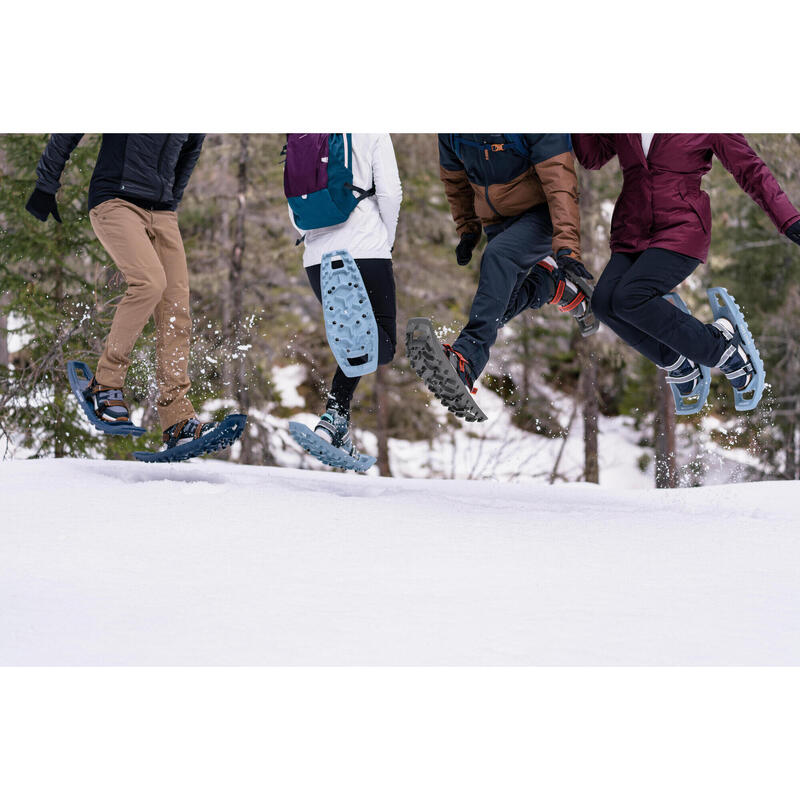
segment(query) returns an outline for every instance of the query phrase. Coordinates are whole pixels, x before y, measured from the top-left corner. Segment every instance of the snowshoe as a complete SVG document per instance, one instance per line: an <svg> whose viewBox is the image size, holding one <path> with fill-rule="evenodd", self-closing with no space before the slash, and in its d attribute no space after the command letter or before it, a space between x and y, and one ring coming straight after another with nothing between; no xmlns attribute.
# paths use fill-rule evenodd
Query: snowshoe
<svg viewBox="0 0 800 800"><path fill-rule="evenodd" d="M376 371L378 364L378 330L372 307L360 272L354 260L346 250L324 253L321 265L321 290L324 322L327 338L332 352L344 374L349 377L362 376Z"/></svg>
<svg viewBox="0 0 800 800"><path fill-rule="evenodd" d="M131 423L129 417L129 408L120 389L113 389L98 385L91 370L84 362L70 360L67 364L67 374L71 389L86 417L97 430L110 435L139 436L145 433L145 429Z"/></svg>
<svg viewBox="0 0 800 800"><path fill-rule="evenodd" d="M220 423L200 423L198 419L185 420L170 427L163 433L164 449L157 452L138 451L133 454L137 460L152 463L177 462L204 455L230 447L244 432L247 416L242 414L230 414Z"/></svg>
<svg viewBox="0 0 800 800"><path fill-rule="evenodd" d="M486 415L475 402L472 396L472 377L466 374L463 379L459 373L459 367L452 361L453 353L460 363L459 355L449 346L444 346L437 340L431 321L426 318L413 318L408 321L406 335L406 352L412 367L426 385L449 411L469 422L481 422L487 419Z"/></svg>
<svg viewBox="0 0 800 800"><path fill-rule="evenodd" d="M765 382L765 372L763 362L740 308L727 290L721 287L715 287L707 290L712 311L715 319L714 326L728 342L728 346L718 366L730 381L734 394L735 407L737 411L749 411L755 409L761 399Z"/></svg>
<svg viewBox="0 0 800 800"><path fill-rule="evenodd" d="M367 470L375 464L376 458L358 453L345 429L344 436L334 415L326 410L313 432L307 426L297 422L290 422L289 426L290 434L303 449L324 464L332 467L363 472Z"/></svg>
<svg viewBox="0 0 800 800"><path fill-rule="evenodd" d="M560 312L572 314L577 323L582 337L587 337L599 331L599 324L591 308L591 299L593 292L593 286L591 282L582 277L558 267L554 259L549 256L538 263L538 266L549 272L555 284L555 293L549 303L557 305Z"/></svg>
<svg viewBox="0 0 800 800"><path fill-rule="evenodd" d="M682 355L674 364L664 368L667 372L665 379L672 391L677 415L685 415L699 412L705 405L710 390L711 380L710 370L707 366L696 364ZM677 293L673 292L663 296L685 314L690 314L689 309Z"/></svg>

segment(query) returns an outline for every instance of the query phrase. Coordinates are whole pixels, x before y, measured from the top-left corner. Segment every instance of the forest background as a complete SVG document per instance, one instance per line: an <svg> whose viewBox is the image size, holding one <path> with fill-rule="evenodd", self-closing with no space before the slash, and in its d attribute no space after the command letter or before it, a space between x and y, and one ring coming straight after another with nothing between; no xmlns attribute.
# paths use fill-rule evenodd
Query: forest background
<svg viewBox="0 0 800 800"><path fill-rule="evenodd" d="M712 200L713 230L710 257L679 290L691 309L710 320L704 288L725 285L743 308L763 354L769 383L760 407L749 415L734 412L730 388L715 374L709 404L701 415L677 419L662 374L607 330L581 341L571 319L552 308L521 315L504 329L481 381L481 398L497 398L508 426L499 445L496 434L447 416L416 378L404 355L403 332L409 316L431 316L444 334L463 325L476 282L480 251L465 269L454 262L455 230L439 177L435 134L393 134L404 194L394 254L398 299L398 352L394 363L363 380L356 397L353 422L363 448L377 455L379 474L403 473L399 460L409 444L436 451L447 444L449 462L456 463L458 451L494 439L494 464L510 451L547 443L547 459L526 460L510 479L601 482L606 449L620 446L604 429L620 422L635 445L629 468L650 476L657 487L703 484L723 460L735 466L724 472L732 480L799 479L800 469L800 249L783 237L717 161L703 183ZM217 417L237 408L251 417L241 446L218 456L249 464L285 464L293 446L285 434L289 418L320 411L334 365L325 338L320 309L306 281L283 193L280 134L209 134L179 212L188 257L192 290L193 344L190 368L194 399ZM86 135L65 169L59 200L63 224L39 222L24 210L47 135L0 135L0 452L5 457L130 457L130 441L98 437L83 419L65 381L65 362L73 358L95 364L124 283L90 228L85 199L101 136ZM597 277L608 259L608 226L621 178L616 159L598 172L579 170L584 258L587 266ZM157 448L159 439L153 405L154 344L152 322L137 346L126 386L143 425L153 431L139 443ZM800 204L800 134L747 135L795 204ZM432 459L413 473L430 477L456 477L455 471ZM565 468L564 445L581 439L581 468ZM467 477L498 478L498 470L478 456Z"/></svg>

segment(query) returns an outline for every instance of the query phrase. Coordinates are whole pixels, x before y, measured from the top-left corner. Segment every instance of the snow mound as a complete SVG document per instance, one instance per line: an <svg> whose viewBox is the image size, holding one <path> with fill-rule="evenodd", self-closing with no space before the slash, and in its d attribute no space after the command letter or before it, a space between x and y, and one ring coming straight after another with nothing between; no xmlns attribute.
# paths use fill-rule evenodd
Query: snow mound
<svg viewBox="0 0 800 800"><path fill-rule="evenodd" d="M213 460L167 465L80 460L0 462L0 664L122 665L337 664L800 664L800 528L796 515L797 483L757 483L665 491L613 489L582 484L510 484L487 481L391 479L278 468L239 466Z"/></svg>

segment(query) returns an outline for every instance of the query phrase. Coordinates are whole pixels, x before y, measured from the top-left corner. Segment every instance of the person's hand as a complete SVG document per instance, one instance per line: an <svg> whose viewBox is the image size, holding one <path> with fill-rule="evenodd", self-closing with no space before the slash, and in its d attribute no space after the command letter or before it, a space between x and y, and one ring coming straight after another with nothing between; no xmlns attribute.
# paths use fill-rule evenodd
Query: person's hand
<svg viewBox="0 0 800 800"><path fill-rule="evenodd" d="M36 187L25 206L26 210L41 221L46 221L51 213L58 223L62 222L58 209L55 195L42 191Z"/></svg>
<svg viewBox="0 0 800 800"><path fill-rule="evenodd" d="M796 244L800 245L800 220L798 220L789 227L785 232L786 236Z"/></svg>
<svg viewBox="0 0 800 800"><path fill-rule="evenodd" d="M582 262L577 259L573 251L563 248L556 253L556 261L559 268L572 275L578 277L588 280L594 280L593 276L585 267Z"/></svg>
<svg viewBox="0 0 800 800"><path fill-rule="evenodd" d="M469 232L462 234L460 241L456 248L456 258L458 265L465 266L470 262L474 248L476 247L481 237L481 231Z"/></svg>

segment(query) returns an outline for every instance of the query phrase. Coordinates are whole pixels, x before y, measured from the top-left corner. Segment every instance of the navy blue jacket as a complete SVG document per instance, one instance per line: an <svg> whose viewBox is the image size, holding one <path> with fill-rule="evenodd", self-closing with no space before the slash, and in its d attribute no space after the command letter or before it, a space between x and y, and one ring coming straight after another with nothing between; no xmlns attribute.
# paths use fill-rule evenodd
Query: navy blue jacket
<svg viewBox="0 0 800 800"><path fill-rule="evenodd" d="M154 208L175 210L180 202L192 171L199 157L205 134L103 134L102 144L90 184L89 205L90 209L110 198L121 197ZM60 187L60 178L67 161L84 134L52 134L37 167L37 188L54 195Z"/></svg>

